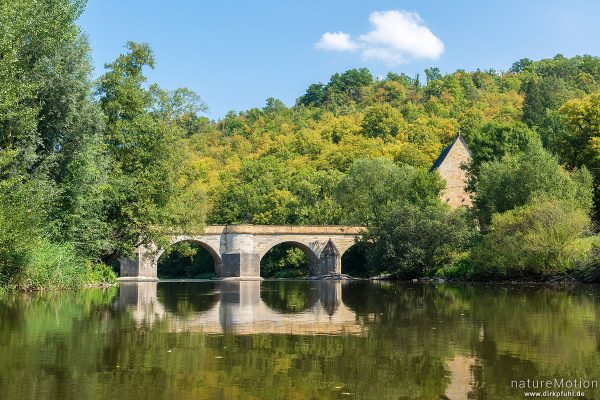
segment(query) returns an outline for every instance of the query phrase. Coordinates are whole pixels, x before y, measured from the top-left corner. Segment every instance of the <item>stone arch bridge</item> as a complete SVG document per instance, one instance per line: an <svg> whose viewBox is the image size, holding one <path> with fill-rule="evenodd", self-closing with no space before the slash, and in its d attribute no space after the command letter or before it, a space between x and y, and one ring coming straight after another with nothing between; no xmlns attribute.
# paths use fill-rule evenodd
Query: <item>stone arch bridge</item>
<svg viewBox="0 0 600 400"><path fill-rule="evenodd" d="M315 275L336 274L341 273L341 257L355 242L365 228L352 226L319 226L235 225L212 225L207 227L202 235L173 235L170 240L171 244L186 241L197 243L208 251L215 261L215 278L250 279L260 279L260 261L271 248L282 243L291 243L302 249L309 259L311 272ZM138 247L135 259L121 258L121 280L157 280L157 262L164 251L152 244Z"/></svg>

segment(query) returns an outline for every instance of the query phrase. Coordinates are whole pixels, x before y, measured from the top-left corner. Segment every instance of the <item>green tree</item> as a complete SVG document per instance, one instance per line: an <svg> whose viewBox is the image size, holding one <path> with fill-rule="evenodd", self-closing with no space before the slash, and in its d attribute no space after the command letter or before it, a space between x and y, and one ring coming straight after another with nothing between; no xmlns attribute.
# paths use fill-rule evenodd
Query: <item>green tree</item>
<svg viewBox="0 0 600 400"><path fill-rule="evenodd" d="M352 69L342 73L337 73L331 76L330 80L324 88L324 102L328 108L336 112L339 110L347 112L353 106L362 102L370 93L370 88L374 81L372 75L368 69L364 68ZM314 87L313 92L318 88Z"/></svg>
<svg viewBox="0 0 600 400"><path fill-rule="evenodd" d="M590 210L592 203L592 177L585 167L575 172L569 173L562 168L555 157L542 148L540 144L532 144L522 152L512 155L506 155L498 161L486 162L481 165L480 172L475 187L474 203L481 223L485 225L490 223L494 213L501 213L529 203L536 198L541 197L570 200L586 212Z"/></svg>
<svg viewBox="0 0 600 400"><path fill-rule="evenodd" d="M21 176L2 176L0 183L0 228L0 281L4 286L15 275L19 274L23 270L30 258L36 242L43 234L41 222L47 219L46 211L50 203L44 195L47 191L44 185L45 181L25 178ZM0 152L0 170L4 170L12 164L17 156L18 152L15 150Z"/></svg>
<svg viewBox="0 0 600 400"><path fill-rule="evenodd" d="M83 3L79 1L61 0L51 0L41 4L33 0L17 0L0 3L0 94L0 149L14 148L19 150L18 162L25 168L42 167L42 162L55 151L55 145L60 144L61 132L58 128L61 120L65 120L65 113L55 112L61 101L62 89L57 83L62 83L65 76L61 70L62 48L72 46L79 38L79 29L75 22L81 13Z"/></svg>
<svg viewBox="0 0 600 400"><path fill-rule="evenodd" d="M146 79L143 73L144 67L154 67L154 57L148 45L129 42L126 47L128 51L106 66L108 70L100 79L98 90L101 106L107 117L105 140L111 158L110 185L110 196L107 215L115 254L127 253L135 246L152 240L159 243L163 242L166 230L176 226L180 229L200 228L203 221L177 220L176 216L200 216L195 214L173 212L172 206L174 199L180 199L182 190L178 183L183 174L184 156L178 147L181 138L185 135L185 131L170 119L179 115L153 111L166 109L164 100L159 102L153 94L157 91L144 88ZM198 207L198 204L181 204L180 207Z"/></svg>
<svg viewBox="0 0 600 400"><path fill-rule="evenodd" d="M41 3L27 0L0 3L0 155L1 163L0 186L11 192L0 199L3 231L0 236L7 253L0 255L1 270L11 271L2 281L22 288L28 278L38 288L66 285L67 280L74 282L86 281L83 255L95 261L106 248L106 235L103 210L106 159L101 137L103 116L92 95L90 49L76 22L83 9L83 1L53 0Z"/></svg>
<svg viewBox="0 0 600 400"><path fill-rule="evenodd" d="M163 90L156 85L152 85L150 89L155 100L153 113L163 119L175 122L189 134L195 133L199 127L195 125L202 122L199 121L199 114L208 111L208 106L201 98L198 94L186 88L178 88L172 91Z"/></svg>
<svg viewBox="0 0 600 400"><path fill-rule="evenodd" d="M298 105L311 106L321 106L323 102L325 95L325 86L321 83L316 84L311 84L307 89L305 94L298 98L297 103Z"/></svg>
<svg viewBox="0 0 600 400"><path fill-rule="evenodd" d="M361 99L361 89L370 85L374 82L373 77L369 70L365 68L358 69L352 69L340 74L333 74L328 84L328 89L331 89L333 92L342 94L348 96L352 101L359 102Z"/></svg>
<svg viewBox="0 0 600 400"><path fill-rule="evenodd" d="M198 244L187 242L178 242L167 249L161 256L157 263L158 277L175 278L209 279L215 276L215 261L208 251Z"/></svg>
<svg viewBox="0 0 600 400"><path fill-rule="evenodd" d="M498 122L489 122L468 138L469 142L469 147L472 153L472 164L476 172L481 163L497 160L508 154L515 154L520 152L527 148L528 146L541 143L538 134L521 122L512 123Z"/></svg>
<svg viewBox="0 0 600 400"><path fill-rule="evenodd" d="M518 73L522 71L528 66L533 63L533 61L527 58L523 58L513 63L510 69L510 71L514 73Z"/></svg>
<svg viewBox="0 0 600 400"><path fill-rule="evenodd" d="M590 228L590 219L586 211L573 201L541 198L533 200L532 202L503 213L494 214L488 232L481 243L473 251L473 258L481 276L508 278L536 275L551 275L560 274L570 270L580 262L586 259L591 249L591 241L584 239Z"/></svg>
<svg viewBox="0 0 600 400"><path fill-rule="evenodd" d="M540 146L541 142L538 134L521 122L510 123L504 122L489 122L483 126L468 137L469 145L471 152L471 162L466 167L468 174L468 190L474 192L480 172L480 168L483 163L499 160L506 155L514 155L522 151L531 146Z"/></svg>
<svg viewBox="0 0 600 400"><path fill-rule="evenodd" d="M61 242L71 242L81 255L96 259L110 251L109 231L106 216L107 185L109 160L103 140L104 116L100 107L93 97L93 86L91 80L92 68L89 55L90 51L88 44L82 37L71 43L64 44L62 49L54 61L60 74L53 75L49 85L52 89L45 95L46 101L42 111L53 118L44 117L41 127L45 137L52 140L54 148L58 150L54 156L56 163L51 170L51 175L57 186L57 202L51 213L54 240Z"/></svg>
<svg viewBox="0 0 600 400"><path fill-rule="evenodd" d="M215 203L213 221L225 223L252 223L279 224L290 223L290 206L298 203L286 187L288 176L283 162L272 156L254 160L247 160L243 162L238 173L230 180Z"/></svg>
<svg viewBox="0 0 600 400"><path fill-rule="evenodd" d="M392 80L387 80L380 83L380 86L376 87L376 91L375 96L377 100L382 101L395 107L401 107L406 99L407 91L406 85L400 81Z"/></svg>
<svg viewBox="0 0 600 400"><path fill-rule="evenodd" d="M448 206L438 201L424 205L420 204L412 204L407 201L402 201L389 208L378 221L377 226L371 227L363 239L367 243L372 243L367 249L367 255L369 262L369 269L372 274L381 273L393 273L402 278L429 277L434 275L436 271L452 262L471 242L475 231L469 223L465 211L461 209L451 211Z"/></svg>
<svg viewBox="0 0 600 400"><path fill-rule="evenodd" d="M552 76L544 77L534 76L523 82L523 90L525 93L525 101L523 107L523 120L530 126L538 126L542 124L548 110L558 109L564 102L573 96L568 85L563 78Z"/></svg>
<svg viewBox="0 0 600 400"><path fill-rule="evenodd" d="M365 136L369 137L396 138L402 141L407 140L407 127L401 113L397 109L386 103L382 104L376 104L366 109L362 125L362 131Z"/></svg>
<svg viewBox="0 0 600 400"><path fill-rule="evenodd" d="M310 262L304 251L290 243L284 243L274 247L267 252L261 261L261 276L265 277L286 278L300 277L310 275Z"/></svg>
<svg viewBox="0 0 600 400"><path fill-rule="evenodd" d="M567 58L559 54L551 59L545 59L527 64L522 73L524 77L522 87L525 97L523 108L523 121L532 126L541 126L544 122L548 112L555 111L567 100L598 90L600 79L600 60L596 57L586 55Z"/></svg>
<svg viewBox="0 0 600 400"><path fill-rule="evenodd" d="M349 223L370 225L377 224L386 211L392 208L399 202L406 201L413 204L424 205L438 200L444 185L443 180L436 174L431 174L424 170L417 169L407 165L398 165L384 158L357 160L352 164L347 173L336 188L334 194L336 199L343 208L347 222Z"/></svg>
<svg viewBox="0 0 600 400"><path fill-rule="evenodd" d="M596 92L581 99L574 99L567 102L559 109L560 127L554 131L558 133L554 138L554 147L562 160L571 167L575 168L585 166L592 172L595 178L595 193L596 215L600 209L600 92Z"/></svg>

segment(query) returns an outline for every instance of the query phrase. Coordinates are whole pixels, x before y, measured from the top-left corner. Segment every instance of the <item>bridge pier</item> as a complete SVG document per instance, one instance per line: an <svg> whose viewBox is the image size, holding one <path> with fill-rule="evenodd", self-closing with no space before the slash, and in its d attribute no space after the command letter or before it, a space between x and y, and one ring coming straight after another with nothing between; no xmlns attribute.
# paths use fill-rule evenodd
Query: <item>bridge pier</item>
<svg viewBox="0 0 600 400"><path fill-rule="evenodd" d="M335 246L331 240L329 240L323 249L319 258L318 262L315 266L315 270L312 271L313 275L324 275L341 274L341 256Z"/></svg>
<svg viewBox="0 0 600 400"><path fill-rule="evenodd" d="M214 278L221 279L234 278L255 280L262 279L260 276L260 260L261 258L259 254L245 253L226 253L222 255L223 263L222 269L220 274L216 274Z"/></svg>
<svg viewBox="0 0 600 400"><path fill-rule="evenodd" d="M158 281L157 272L157 260L150 256L148 251L143 247L137 247L134 258L124 257L120 258L120 275L119 280L128 281Z"/></svg>

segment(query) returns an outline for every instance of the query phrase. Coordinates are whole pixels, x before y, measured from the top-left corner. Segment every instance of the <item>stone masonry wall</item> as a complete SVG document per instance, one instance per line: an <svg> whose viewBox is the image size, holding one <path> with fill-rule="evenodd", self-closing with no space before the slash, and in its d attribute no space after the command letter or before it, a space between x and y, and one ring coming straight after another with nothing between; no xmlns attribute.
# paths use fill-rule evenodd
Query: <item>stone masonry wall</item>
<svg viewBox="0 0 600 400"><path fill-rule="evenodd" d="M447 202L451 207L455 208L461 206L472 206L472 199L466 191L466 172L460 167L470 161L470 156L469 152L461 140L456 140L449 152L437 170L446 182L446 188L443 194L443 201Z"/></svg>

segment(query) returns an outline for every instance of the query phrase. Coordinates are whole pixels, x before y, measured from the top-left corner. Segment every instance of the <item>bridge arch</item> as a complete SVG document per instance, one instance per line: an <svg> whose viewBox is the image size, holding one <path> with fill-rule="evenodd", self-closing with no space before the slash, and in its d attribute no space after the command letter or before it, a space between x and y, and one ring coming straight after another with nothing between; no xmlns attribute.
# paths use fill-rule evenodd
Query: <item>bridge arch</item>
<svg viewBox="0 0 600 400"><path fill-rule="evenodd" d="M260 254L260 260L259 258L261 276L265 276L265 267L264 262L265 258L270 252L274 251L277 247L285 245L290 245L301 250L307 258L308 262L308 267L311 274L313 273L315 269L319 262L319 255L308 245L299 241L295 240L287 240L277 240L264 247Z"/></svg>
<svg viewBox="0 0 600 400"><path fill-rule="evenodd" d="M178 236L171 238L168 248L179 243L188 242L197 245L207 251L213 259L215 275L219 275L221 271L222 265L222 258L218 250L205 241L200 238L195 237ZM155 258L157 264L160 258L165 252L167 248L160 248L156 253Z"/></svg>
<svg viewBox="0 0 600 400"><path fill-rule="evenodd" d="M319 259L319 255L308 245L299 241L295 240L287 239L281 240L276 240L270 243L261 250L260 257L261 261L268 252L277 246L284 244L290 244L301 249L308 258L311 263L317 263Z"/></svg>
<svg viewBox="0 0 600 400"><path fill-rule="evenodd" d="M357 277L368 277L367 262L367 253L369 244L362 241L356 241L356 242L345 248L343 253L340 255L341 271L342 274L346 274Z"/></svg>

